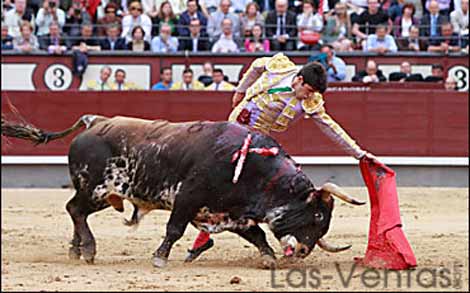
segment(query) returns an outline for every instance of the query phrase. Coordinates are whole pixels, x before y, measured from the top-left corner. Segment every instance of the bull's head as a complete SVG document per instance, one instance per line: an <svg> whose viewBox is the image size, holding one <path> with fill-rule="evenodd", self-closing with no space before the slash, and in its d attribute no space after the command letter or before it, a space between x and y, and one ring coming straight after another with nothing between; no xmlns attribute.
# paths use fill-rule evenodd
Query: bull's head
<svg viewBox="0 0 470 293"><path fill-rule="evenodd" d="M273 210L267 215L269 225L274 234L281 244L286 256L294 256L303 258L309 255L316 243L321 248L330 252L339 252L350 248L352 246L337 246L329 244L322 237L328 232L334 205L333 195L348 203L356 205L361 205L365 203L358 200L348 195L341 189L337 186L331 183L327 183L319 189L308 188L309 193L305 201L291 203Z"/></svg>

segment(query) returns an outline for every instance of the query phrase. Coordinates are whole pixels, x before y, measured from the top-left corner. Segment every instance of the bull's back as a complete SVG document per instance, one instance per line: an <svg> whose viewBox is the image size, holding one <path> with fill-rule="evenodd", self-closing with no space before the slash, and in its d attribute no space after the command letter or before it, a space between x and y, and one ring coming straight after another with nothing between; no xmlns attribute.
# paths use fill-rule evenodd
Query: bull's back
<svg viewBox="0 0 470 293"><path fill-rule="evenodd" d="M187 182L205 196L207 202L220 204L213 209L223 209L245 203L254 194L250 191L258 186L261 180L277 170L275 158L265 158L255 154L248 155L239 181L236 185L232 183L236 162L232 162L232 155L239 151L250 130L236 123L199 121L193 122L173 123L162 120L150 120L122 117L115 117L99 121L76 137L71 147L69 158L72 178L82 178L76 175L83 171L88 173L88 177L94 178L87 187L91 189L104 181L104 174L110 159L122 159L129 165L125 168L132 179L133 191L146 199L150 200L171 186L177 186L182 182ZM272 138L260 133L252 132L253 137L251 147L280 147Z"/></svg>

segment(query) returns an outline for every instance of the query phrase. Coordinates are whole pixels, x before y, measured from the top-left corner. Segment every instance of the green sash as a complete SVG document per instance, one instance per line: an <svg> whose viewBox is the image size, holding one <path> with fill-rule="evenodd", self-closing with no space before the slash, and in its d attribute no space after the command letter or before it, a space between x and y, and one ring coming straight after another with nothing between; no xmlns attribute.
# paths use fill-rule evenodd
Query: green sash
<svg viewBox="0 0 470 293"><path fill-rule="evenodd" d="M277 88L273 88L268 90L267 93L270 94L285 92L290 92L294 90L290 87L279 87Z"/></svg>

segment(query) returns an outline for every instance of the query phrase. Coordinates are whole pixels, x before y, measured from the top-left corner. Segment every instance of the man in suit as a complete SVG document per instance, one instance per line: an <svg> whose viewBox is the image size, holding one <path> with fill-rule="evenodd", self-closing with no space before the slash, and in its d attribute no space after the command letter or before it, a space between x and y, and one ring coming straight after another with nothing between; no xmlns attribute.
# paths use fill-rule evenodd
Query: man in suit
<svg viewBox="0 0 470 293"><path fill-rule="evenodd" d="M411 65L408 61L405 61L401 63L399 72L392 72L389 76L389 81L396 81L400 82L409 81L423 81L423 79L422 75L418 73L416 74L412 74Z"/></svg>
<svg viewBox="0 0 470 293"><path fill-rule="evenodd" d="M190 34L188 27L190 24L191 20L195 19L199 19L201 25L202 27L200 31L206 33L207 19L202 12L198 10L197 1L195 0L189 0L187 3L187 10L183 12L180 16L178 23L178 33L180 37L189 36Z"/></svg>
<svg viewBox="0 0 470 293"><path fill-rule="evenodd" d="M432 82L443 83L444 81L444 69L442 65L437 63L438 64L433 64L431 70L431 75L426 77L424 80L426 82Z"/></svg>
<svg viewBox="0 0 470 293"><path fill-rule="evenodd" d="M293 51L296 47L295 37L297 36L296 16L294 12L288 11L288 0L276 0L275 5L275 11L268 12L265 23L266 23L266 36L270 39L271 45L271 49L274 51Z"/></svg>
<svg viewBox="0 0 470 293"><path fill-rule="evenodd" d="M429 14L425 14L422 19L420 24L421 30L421 36L426 37L437 37L439 34L441 24L448 22L448 16L439 14L439 4L436 0L432 0L429 4Z"/></svg>
<svg viewBox="0 0 470 293"><path fill-rule="evenodd" d="M108 50L112 51L119 50L126 50L126 43L125 39L119 36L120 35L119 26L115 24L111 24L106 30L107 38L103 39L100 41L100 45L102 50Z"/></svg>
<svg viewBox="0 0 470 293"><path fill-rule="evenodd" d="M274 0L257 0L253 1L256 2L260 8L260 12L266 12L266 13L274 9Z"/></svg>
<svg viewBox="0 0 470 293"><path fill-rule="evenodd" d="M189 26L190 33L189 37L180 37L179 50L184 51L197 52L202 51L206 51L209 49L208 38L207 34L201 33L201 24L199 19L192 19Z"/></svg>
<svg viewBox="0 0 470 293"><path fill-rule="evenodd" d="M448 23L443 23L441 27L440 34L441 35L433 37L429 40L429 44L428 51L431 52L437 52L446 54L450 52L459 52L461 49L460 36L456 33L453 32L452 24Z"/></svg>
<svg viewBox="0 0 470 293"><path fill-rule="evenodd" d="M419 36L419 28L415 25L411 26L409 32L409 36L406 38L400 38L397 43L399 48L399 51L415 51L413 52L426 51L427 49L427 42Z"/></svg>
<svg viewBox="0 0 470 293"><path fill-rule="evenodd" d="M376 62L372 60L369 60L366 65L366 69L358 72L352 79L353 82L374 83L382 82L386 81L386 77L383 75L382 71L378 69Z"/></svg>
<svg viewBox="0 0 470 293"><path fill-rule="evenodd" d="M274 10L275 6L275 0L254 0L253 2L257 3L260 8L260 12L264 13L264 12L268 13L267 12ZM296 1L292 0L288 0L289 7L294 8L295 4ZM328 0L331 1L336 1L334 0ZM335 5L331 6L334 7L334 6Z"/></svg>
<svg viewBox="0 0 470 293"><path fill-rule="evenodd" d="M52 22L49 26L49 34L39 37L39 46L41 50L47 51L51 54L61 54L68 50L67 49L65 40L61 35L59 26L57 22Z"/></svg>
<svg viewBox="0 0 470 293"><path fill-rule="evenodd" d="M70 47L74 50L79 50L83 52L96 51L100 51L101 49L100 43L93 35L93 27L91 23L87 24L85 24L81 26L81 33L80 38L75 40L76 41L71 40L69 46Z"/></svg>

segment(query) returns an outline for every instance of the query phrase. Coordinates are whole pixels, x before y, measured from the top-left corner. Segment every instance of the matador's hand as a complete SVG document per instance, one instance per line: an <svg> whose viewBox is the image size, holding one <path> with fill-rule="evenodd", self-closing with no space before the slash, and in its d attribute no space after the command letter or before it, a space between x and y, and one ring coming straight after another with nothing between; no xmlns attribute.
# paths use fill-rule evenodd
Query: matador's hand
<svg viewBox="0 0 470 293"><path fill-rule="evenodd" d="M374 155L368 152L366 152L366 153L361 159L367 158L368 159L372 161L374 161L378 163L381 163L379 159Z"/></svg>
<svg viewBox="0 0 470 293"><path fill-rule="evenodd" d="M232 98L232 107L235 108L243 99L245 95L245 93L239 92L235 92L235 93Z"/></svg>

